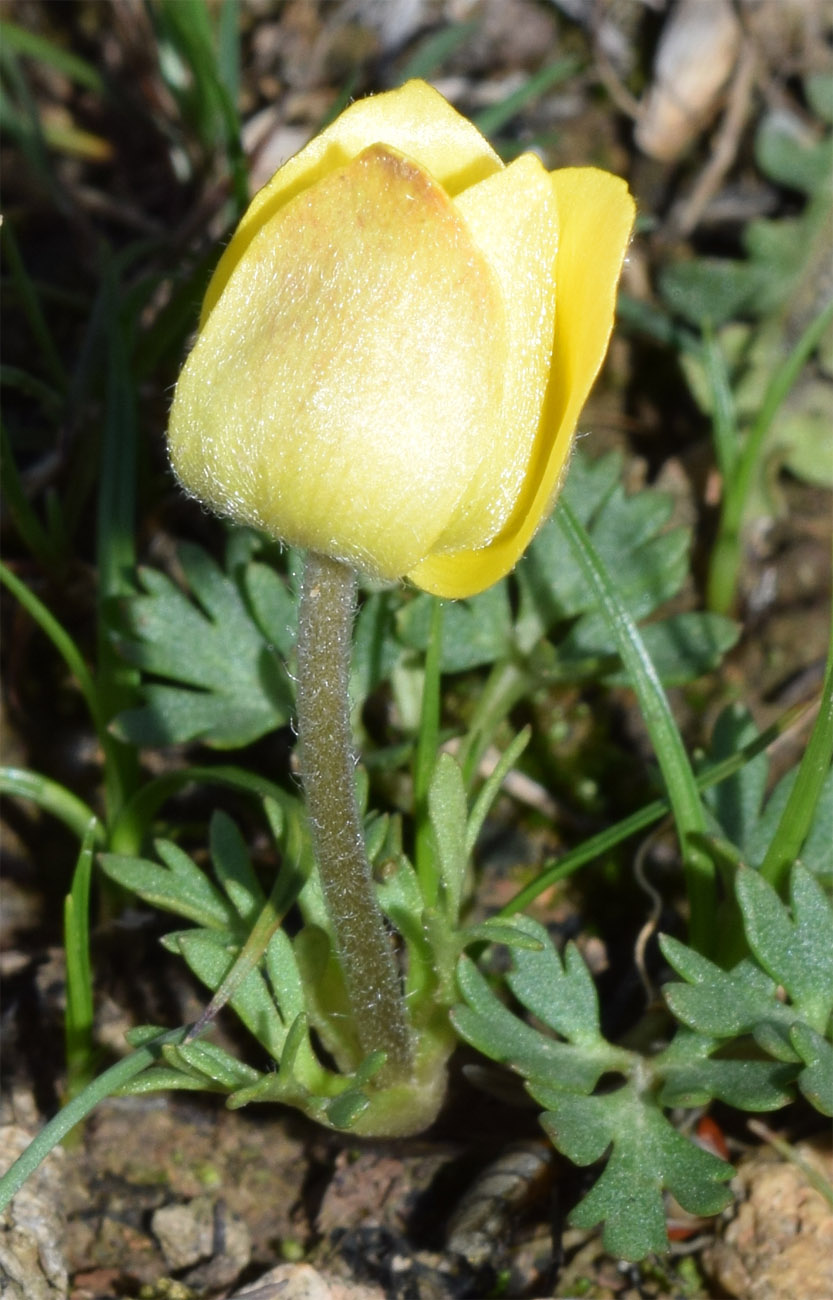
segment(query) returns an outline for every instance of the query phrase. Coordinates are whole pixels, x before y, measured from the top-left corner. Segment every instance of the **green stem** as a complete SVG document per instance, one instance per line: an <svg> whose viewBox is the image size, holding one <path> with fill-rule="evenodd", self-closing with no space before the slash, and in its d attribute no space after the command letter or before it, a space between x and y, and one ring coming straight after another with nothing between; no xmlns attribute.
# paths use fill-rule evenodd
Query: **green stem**
<svg viewBox="0 0 833 1300"><path fill-rule="evenodd" d="M350 725L348 687L355 599L355 575L350 568L337 561L310 551L307 558L300 604L297 658L297 703L301 766L313 842L322 887L360 1043L366 1053L380 1049L387 1054L382 1080L385 1084L410 1078L413 1067L413 1044L392 947L374 887L355 790L355 762Z"/></svg>
<svg viewBox="0 0 833 1300"><path fill-rule="evenodd" d="M177 1044L183 1042L189 1030L187 1026L157 1036L106 1071L91 1083L50 1120L7 1171L0 1181L0 1213L4 1210L18 1190L58 1143L105 1098L111 1095L158 1060L163 1046L169 1043Z"/></svg>

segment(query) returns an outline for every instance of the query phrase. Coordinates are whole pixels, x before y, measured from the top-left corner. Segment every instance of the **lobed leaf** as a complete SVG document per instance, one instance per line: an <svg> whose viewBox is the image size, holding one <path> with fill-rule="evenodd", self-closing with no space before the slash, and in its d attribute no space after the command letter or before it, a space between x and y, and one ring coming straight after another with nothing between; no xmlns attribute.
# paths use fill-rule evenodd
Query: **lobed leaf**
<svg viewBox="0 0 833 1300"><path fill-rule="evenodd" d="M210 825L210 848L213 866L218 880L244 925L248 927L253 925L266 903L266 897L253 869L246 844L236 824L225 813L218 811L212 817Z"/></svg>
<svg viewBox="0 0 833 1300"><path fill-rule="evenodd" d="M686 980L685 984L667 984L662 991L665 999L677 1019L700 1033L719 1038L733 1037L750 1032L755 1025L784 1011L776 998L776 984L752 961L744 959L728 972L673 938L663 935L659 940L661 949L667 961Z"/></svg>
<svg viewBox="0 0 833 1300"><path fill-rule="evenodd" d="M611 1150L605 1169L590 1192L571 1213L568 1220L576 1227L589 1229L604 1221L603 1244L611 1254L635 1261L652 1252L665 1253L668 1249L662 1191L669 1190L683 1208L694 1214L715 1214L727 1204L732 1195L723 1185L732 1175L732 1167L679 1134L670 1124L654 1098L631 1081L617 1091L589 1098L534 1085L529 1089L538 1102L548 1108L540 1121L557 1148L576 1164L586 1165L601 1159L607 1149Z"/></svg>
<svg viewBox="0 0 833 1300"><path fill-rule="evenodd" d="M833 1008L833 910L819 883L809 871L799 865L794 868L790 880L792 918L776 892L757 872L745 867L738 872L736 887L748 941L761 966L787 991L798 1014L820 1033L827 1028Z"/></svg>
<svg viewBox="0 0 833 1300"><path fill-rule="evenodd" d="M452 1022L462 1037L489 1058L509 1066L528 1079L557 1080L565 1087L583 1093L590 1093L609 1065L608 1053L557 1041L547 1037L518 1018L502 1004L471 960L464 955L458 963L458 985L467 1005L458 1005L451 1013ZM601 1049L608 1047L602 1042Z"/></svg>
<svg viewBox="0 0 833 1300"><path fill-rule="evenodd" d="M818 1111L827 1116L833 1116L833 1046L812 1028L802 1024L794 1024L790 1031L791 1041L797 1053L806 1066L798 1076L798 1084L802 1092Z"/></svg>
<svg viewBox="0 0 833 1300"><path fill-rule="evenodd" d="M716 1099L745 1111L764 1112L780 1108L793 1100L792 1084L796 1077L796 1067L775 1061L724 1060L705 1059L663 1071L665 1078L659 1097L660 1104L667 1107L701 1107Z"/></svg>
<svg viewBox="0 0 833 1300"><path fill-rule="evenodd" d="M512 621L506 582L502 582L467 600L444 603L442 628L440 668L442 672L463 672L498 660L510 653L512 642ZM398 635L406 647L423 652L427 649L431 628L433 597L422 594L413 598L397 612L395 621Z"/></svg>
<svg viewBox="0 0 833 1300"><path fill-rule="evenodd" d="M234 930L236 917L231 907L201 869L197 867L186 853L170 841L156 841L155 846L164 866L141 858L118 854L102 854L99 861L106 875L153 906L175 913L208 928Z"/></svg>
<svg viewBox="0 0 833 1300"><path fill-rule="evenodd" d="M229 1004L246 1027L276 1061L280 1061L287 1030L279 1014L264 977L257 968L249 972L229 999ZM239 944L230 944L214 931L200 929L180 933L177 937L177 948L193 972L212 992L217 989L233 964L239 950Z"/></svg>
<svg viewBox="0 0 833 1300"><path fill-rule="evenodd" d="M539 946L531 949L518 947L513 950L513 967L507 978L507 983L520 1002L543 1023L568 1041L583 1045L597 1045L603 1042L600 1029L598 1000L594 984L581 954L573 943L567 943L562 962L545 928L530 918L520 917L517 922L518 929L537 940Z"/></svg>
<svg viewBox="0 0 833 1300"><path fill-rule="evenodd" d="M248 606L240 585L253 587L256 597L263 598L262 565L247 579L248 568L238 578L222 571L201 547L183 543L178 554L188 582L187 594L161 572L146 568L139 571L144 593L121 601L124 633L116 639L124 658L145 673L171 680L176 686L148 682L143 686L144 706L122 712L112 725L119 738L140 746L173 744L198 739L220 748L242 746L289 720L293 694L276 643L271 645ZM281 627L287 614L286 605L277 617ZM284 634L279 644L288 644Z"/></svg>
<svg viewBox="0 0 833 1300"><path fill-rule="evenodd" d="M460 911L468 862L466 843L468 811L464 782L459 764L450 754L441 753L437 761L428 792L428 807L442 886L442 906L449 922L455 925Z"/></svg>

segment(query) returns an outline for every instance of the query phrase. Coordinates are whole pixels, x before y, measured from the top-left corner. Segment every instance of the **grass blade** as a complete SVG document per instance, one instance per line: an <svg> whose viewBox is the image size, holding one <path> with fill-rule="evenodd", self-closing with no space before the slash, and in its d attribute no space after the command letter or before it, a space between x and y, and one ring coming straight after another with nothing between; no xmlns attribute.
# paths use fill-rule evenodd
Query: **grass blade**
<svg viewBox="0 0 833 1300"><path fill-rule="evenodd" d="M497 132L522 110L525 106L579 71L582 65L582 61L574 56L566 56L547 65L532 76L517 90L507 96L501 101L484 109L473 118L475 124L482 133L488 137Z"/></svg>
<svg viewBox="0 0 833 1300"><path fill-rule="evenodd" d="M730 482L735 470L739 453L739 434L731 385L725 357L711 327L704 329L703 361L711 395L713 439L717 463L725 485Z"/></svg>
<svg viewBox="0 0 833 1300"><path fill-rule="evenodd" d="M556 521L596 595L638 699L644 722L649 732L666 786L681 847L690 909L690 944L700 952L709 953L712 943L716 902L714 865L692 837L706 834L706 820L695 777L661 683L645 648L636 624L619 596L612 578L602 564L589 537L567 502L561 499L556 515Z"/></svg>
<svg viewBox="0 0 833 1300"><path fill-rule="evenodd" d="M76 1125L88 1116L102 1100L113 1094L161 1058L163 1046L169 1043L177 1045L185 1040L189 1028L185 1026L157 1036L107 1070L85 1088L53 1117L0 1179L0 1213L4 1210L18 1190L48 1155Z"/></svg>
<svg viewBox="0 0 833 1300"><path fill-rule="evenodd" d="M105 90L105 83L98 71L87 61L29 30L11 22L1 21L0 26L0 42L9 50L38 60L52 67L76 83L96 93L103 94Z"/></svg>
<svg viewBox="0 0 833 1300"><path fill-rule="evenodd" d="M95 841L101 847L104 839L103 828L90 807L59 783L30 770L3 766L0 770L0 793L10 796L31 799L42 810L56 817L74 834L80 839L84 839L91 822L95 824Z"/></svg>
<svg viewBox="0 0 833 1300"><path fill-rule="evenodd" d="M64 940L66 963L66 1004L64 1021L67 1069L67 1091L69 1098L75 1097L91 1080L94 1053L93 1038L93 1014L92 969L89 939L89 906L93 853L97 827L96 819L92 818L86 831L73 877L71 889L64 902Z"/></svg>
<svg viewBox="0 0 833 1300"><path fill-rule="evenodd" d="M581 867L599 858L625 840L654 824L671 811L668 799L658 799L588 839L543 870L537 877L519 891L500 911L500 916L511 916L525 908L549 887L572 874ZM798 705L791 709L752 741L725 759L698 774L696 778L698 790L702 791L730 778L766 749L797 721L805 710L806 705Z"/></svg>
<svg viewBox="0 0 833 1300"><path fill-rule="evenodd" d="M741 534L744 512L764 443L779 408L790 392L800 373L833 321L833 302L831 302L812 321L770 380L755 422L740 448L732 475L725 482L723 503L717 538L712 553L709 569L707 600L709 608L720 613L728 612L734 600L741 559Z"/></svg>
<svg viewBox="0 0 833 1300"><path fill-rule="evenodd" d="M833 759L833 623L831 623L830 642L820 709L799 767L798 773L775 833L760 869L763 878L780 891L786 886L790 869L800 853L803 844L810 830L822 788Z"/></svg>
<svg viewBox="0 0 833 1300"><path fill-rule="evenodd" d="M100 741L103 745L108 738L95 682L76 644L58 621L26 585L4 565L0 562L0 582L4 583L15 597L50 640L75 678L83 695Z"/></svg>

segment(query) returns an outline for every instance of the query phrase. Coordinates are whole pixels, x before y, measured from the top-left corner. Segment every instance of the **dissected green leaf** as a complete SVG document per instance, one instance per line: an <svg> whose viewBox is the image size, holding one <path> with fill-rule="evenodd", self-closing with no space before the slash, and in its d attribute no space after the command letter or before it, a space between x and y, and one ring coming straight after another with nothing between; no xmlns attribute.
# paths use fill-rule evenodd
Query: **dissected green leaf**
<svg viewBox="0 0 833 1300"><path fill-rule="evenodd" d="M716 668L726 653L737 641L741 631L737 623L724 616L706 611L692 611L640 626L640 632L646 649L661 681L668 686L684 684ZM557 655L558 673L575 664L576 669L611 652L607 646L593 648L591 638L599 638L599 626L588 619L580 621L574 632L559 643ZM613 685L631 685L629 674L617 662L599 663L593 675Z"/></svg>
<svg viewBox="0 0 833 1300"><path fill-rule="evenodd" d="M443 906L450 924L456 922L460 909L468 860L466 849L466 836L468 809L462 773L458 763L450 754L444 753L438 757L428 794L428 807L443 890Z"/></svg>
<svg viewBox="0 0 833 1300"><path fill-rule="evenodd" d="M575 496L586 509L589 497L596 506L583 521L603 560L614 567L621 580L623 597L636 616L646 616L663 600L676 593L685 575L688 538L684 530L674 530L673 541L661 533L670 517L671 503L667 495L650 489L628 496L619 482L610 487L607 473L594 485L605 492L591 493L586 476L579 474L577 488L572 484L583 459L578 452L573 459L563 495L571 505ZM524 614L524 601L531 603L544 630L596 608L580 567L566 546L553 520L540 529L517 573L522 593L522 619Z"/></svg>
<svg viewBox="0 0 833 1300"><path fill-rule="evenodd" d="M284 660L288 659L294 649L297 632L297 600L285 581L271 565L251 560L242 570L242 586L254 619L266 638Z"/></svg>
<svg viewBox="0 0 833 1300"><path fill-rule="evenodd" d="M667 494L649 488L628 496L619 481L619 458L611 455L591 464L576 452L563 493L564 500L580 518L602 563L616 576L618 592L634 619L644 620L680 590L688 570L690 535L686 528L667 528L673 504ZM556 516L539 531L514 577L521 595L515 634L519 650L529 653L547 633L553 636L551 672L559 678L627 681L609 625L601 613L581 567L565 541ZM670 682L688 681L713 667L737 637L737 628L728 620L701 613L687 613L652 622L641 629L661 679Z"/></svg>
<svg viewBox="0 0 833 1300"><path fill-rule="evenodd" d="M804 80L804 89L807 100L815 115L824 122L833 124L833 82L826 72L819 72L807 76Z"/></svg>
<svg viewBox="0 0 833 1300"><path fill-rule="evenodd" d="M444 609L441 664L443 672L457 672L539 650L543 638L552 634L553 671L562 679L600 678L625 680L607 625L598 612L594 598L554 519L543 525L512 578L520 596L514 621L508 583L502 582L476 597L448 604ZM644 619L679 592L688 571L690 534L685 528L668 529L672 503L670 496L651 488L627 495L621 483L621 458L615 452L592 462L578 450L573 456L563 495L588 530L600 557L616 575L622 597L635 618ZM738 636L736 626L727 619L697 612L679 615L649 625L644 631L663 681L686 682L713 668ZM407 648L425 652L430 635L432 598L423 595L412 598L396 615L397 633Z"/></svg>
<svg viewBox="0 0 833 1300"><path fill-rule="evenodd" d="M265 969L284 1023L291 1023L306 1010L303 983L291 940L283 928L279 928L272 936L265 954Z"/></svg>
<svg viewBox="0 0 833 1300"><path fill-rule="evenodd" d="M759 820L766 789L769 764L767 755L763 752L727 780L712 787L704 794L704 802L714 816L721 831L741 852L745 852ZM723 710L715 723L710 750L710 759L720 761L754 740L758 734L758 729L747 709L739 704L732 704Z"/></svg>
<svg viewBox="0 0 833 1300"><path fill-rule="evenodd" d="M569 1222L586 1230L604 1221L603 1245L611 1254L635 1261L668 1248L662 1192L668 1189L684 1209L694 1214L711 1215L725 1207L732 1195L723 1185L732 1175L732 1167L679 1134L667 1120L652 1095L640 1092L633 1082L611 1093L584 1097L539 1085L529 1086L533 1097L547 1108L540 1121L557 1148L576 1164L586 1165L601 1159L609 1148L610 1154L603 1172L589 1193L570 1214Z"/></svg>
<svg viewBox="0 0 833 1300"><path fill-rule="evenodd" d="M462 932L462 937L466 947L478 942L499 943L511 948L527 948L538 951L542 946L540 940L536 939L518 924L518 918L512 917L505 919L494 917L478 924L467 926Z"/></svg>
<svg viewBox="0 0 833 1300"><path fill-rule="evenodd" d="M119 737L140 746L175 744L198 738L215 747L227 748L246 744L287 721L292 709L292 694L282 658L253 617L245 598L246 572L224 573L199 546L183 544L178 552L189 587L186 594L161 572L147 568L139 572L145 594L122 601L124 633L117 640L126 659L145 673L175 682L177 686L148 682L143 687L145 706L120 713L112 727ZM250 581L261 598L264 579L259 565ZM281 626L286 613L277 616Z"/></svg>
<svg viewBox="0 0 833 1300"><path fill-rule="evenodd" d="M773 1109L790 1099L795 1078L809 1100L823 1110L830 1100L822 1072L830 1052L822 1036L830 1033L833 1004L833 909L815 875L799 865L794 868L790 882L791 912L759 873L743 865L737 872L736 889L747 939L753 955L727 972L667 935L659 939L664 956L687 983L667 985L663 991L668 1005L682 1023L715 1042L692 1041L696 1056L686 1062L684 1051L666 1078L664 1100L698 1105L712 1096L747 1109ZM749 1035L775 1062L733 1060L695 1060L711 1053L719 1041ZM806 1068L800 1074L795 1064L801 1060Z"/></svg>
<svg viewBox="0 0 833 1300"><path fill-rule="evenodd" d="M831 768L822 788L820 796L816 806L813 824L801 850L801 862L819 878L824 880L829 884L833 875L833 854L830 850L830 846L833 841L833 768Z"/></svg>
<svg viewBox="0 0 833 1300"><path fill-rule="evenodd" d="M715 785L704 794L704 802L714 817L717 833L725 837L736 850L740 860L752 867L760 867L766 858L792 793L799 769L795 767L785 774L765 800L769 763L766 755L762 753L728 780ZM801 850L801 862L820 878L829 878L833 873L833 855L829 849L833 839L833 768L825 779L813 812L812 823ZM714 730L711 749L712 756L719 761L756 739L758 732L748 712L739 705L730 705L719 717Z"/></svg>
<svg viewBox="0 0 833 1300"><path fill-rule="evenodd" d="M794 1094L791 1085L796 1077L796 1066L778 1061L762 1061L711 1059L700 1059L687 1065L679 1065L663 1071L664 1083L659 1098L662 1105L668 1107L703 1107L713 1100L719 1100L739 1109L756 1112L776 1110L792 1101Z"/></svg>
<svg viewBox="0 0 833 1300"><path fill-rule="evenodd" d="M537 948L513 950L512 970L507 977L507 983L518 1000L544 1024L569 1041L581 1045L596 1046L603 1041L600 1028L598 1000L594 984L581 954L573 943L568 943L562 961L544 928L530 918L517 918L517 927L539 943Z"/></svg>
<svg viewBox="0 0 833 1300"><path fill-rule="evenodd" d="M229 1004L246 1027L275 1060L280 1060L287 1029L281 1019L263 975L256 969L252 969L229 999ZM223 936L213 931L199 929L180 933L177 937L177 947L192 971L212 992L217 989L233 964L239 950L239 944L229 944Z"/></svg>
<svg viewBox="0 0 833 1300"><path fill-rule="evenodd" d="M266 897L254 872L246 844L236 824L224 812L216 812L212 818L210 826L210 848L215 874L243 923L248 926L253 925L266 902Z"/></svg>
<svg viewBox="0 0 833 1300"><path fill-rule="evenodd" d="M745 959L727 972L670 936L662 935L659 942L667 962L688 982L684 984L669 984L662 989L666 1001L677 1018L700 1033L719 1038L729 1038L750 1032L754 1026L762 1021L788 1014L777 1000L775 983L754 962Z"/></svg>
<svg viewBox="0 0 833 1300"><path fill-rule="evenodd" d="M226 1092L256 1083L261 1076L258 1071L239 1061L215 1044L199 1041L167 1046L163 1050L163 1055L169 1064L192 1074L195 1078L203 1080L204 1086L215 1083L221 1091Z"/></svg>
<svg viewBox="0 0 833 1300"><path fill-rule="evenodd" d="M458 984L466 1005L455 1006L451 1018L459 1034L489 1058L511 1067L526 1078L557 1081L563 1086L585 1094L592 1091L602 1074L611 1067L610 1056L617 1060L615 1052L602 1040L593 1045L576 1046L547 1037L521 1020L503 1005L470 959L463 955L458 965Z"/></svg>
<svg viewBox="0 0 833 1300"><path fill-rule="evenodd" d="M493 662L506 656L511 648L512 623L506 584L498 583L477 596L445 605L443 615L440 668L444 672L460 672ZM401 640L407 647L424 652L428 646L434 597L419 594L400 609L396 617L396 626Z"/></svg>
<svg viewBox="0 0 833 1300"><path fill-rule="evenodd" d="M785 774L774 788L756 824L751 829L747 849L747 859L750 866L759 866L763 861L780 821L798 775L797 766ZM810 843L810 853L806 858L803 850L802 859L807 866L816 865L820 874L830 875L833 868L833 856L829 851L829 840L825 843L823 837L833 817L833 772L825 783L816 812L820 825L817 831L815 821L805 846Z"/></svg>
<svg viewBox="0 0 833 1300"><path fill-rule="evenodd" d="M776 110L765 117L756 135L755 154L758 165L765 174L783 186L811 196L826 185L833 174L833 136L820 139L796 115Z"/></svg>
<svg viewBox="0 0 833 1300"><path fill-rule="evenodd" d="M746 259L698 258L666 267L660 278L660 292L673 312L698 328L708 321L714 329L739 318L762 318L781 309L826 267L829 259L830 181L833 170L833 138L829 133L821 140L796 117L777 111L765 117L756 135L755 148L759 166L777 182L809 196L802 213L796 217L748 221L743 233Z"/></svg>
<svg viewBox="0 0 833 1300"><path fill-rule="evenodd" d="M752 310L758 310L760 301L767 286L767 272L765 266L738 260L702 257L688 262L674 263L664 268L659 277L660 293L673 313L698 328L705 322L716 328L728 321L747 316Z"/></svg>
<svg viewBox="0 0 833 1300"><path fill-rule="evenodd" d="M798 865L792 872L790 886L792 917L774 889L755 872L747 867L738 873L736 888L743 915L747 939L760 964L776 982L784 987L800 1017L821 1033L827 1028L833 1008L833 910L821 886L808 870Z"/></svg>
<svg viewBox="0 0 833 1300"><path fill-rule="evenodd" d="M353 634L352 661L350 684L350 697L357 708L377 685L388 678L402 654L401 642L397 639L394 612L398 601L395 592L381 591L365 595L361 603Z"/></svg>
<svg viewBox="0 0 833 1300"><path fill-rule="evenodd" d="M367 1107L369 1103L365 1094L358 1089L349 1089L327 1104L326 1110L328 1119L332 1127L339 1130L350 1130Z"/></svg>
<svg viewBox="0 0 833 1300"><path fill-rule="evenodd" d="M206 875L178 846L168 841L157 841L155 846L164 866L145 859L116 854L102 854L99 860L105 874L152 905L177 914L208 928L233 930L236 922L234 911Z"/></svg>
<svg viewBox="0 0 833 1300"><path fill-rule="evenodd" d="M146 1095L160 1091L222 1091L220 1085L212 1085L205 1075L187 1072L175 1067L163 1065L154 1065L119 1088L117 1095L124 1096Z"/></svg>
<svg viewBox="0 0 833 1300"><path fill-rule="evenodd" d="M833 1116L833 1046L812 1028L800 1023L792 1026L790 1032L792 1044L805 1066L798 1077L798 1084L802 1092L816 1109L824 1115Z"/></svg>

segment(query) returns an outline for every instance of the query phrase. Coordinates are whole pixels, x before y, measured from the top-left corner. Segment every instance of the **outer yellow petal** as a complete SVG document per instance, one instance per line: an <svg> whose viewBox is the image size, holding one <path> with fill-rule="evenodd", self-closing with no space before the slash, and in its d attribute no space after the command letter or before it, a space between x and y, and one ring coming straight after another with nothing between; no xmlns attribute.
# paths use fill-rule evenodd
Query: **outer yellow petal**
<svg viewBox="0 0 833 1300"><path fill-rule="evenodd" d="M508 352L503 401L491 424L481 430L486 451L480 473L472 480L448 530L438 540L434 550L452 552L473 544L476 535L487 541L497 535L511 515L532 453L550 368L555 308L554 270L557 235L557 209L549 175L535 156L526 154L499 173L468 189L454 203L501 285L507 314ZM486 531L483 520L491 520Z"/></svg>
<svg viewBox="0 0 833 1300"><path fill-rule="evenodd" d="M453 108L437 91L423 81L413 80L396 90L356 101L294 157L287 161L252 199L212 277L203 304L201 320L203 324L255 233L280 210L289 200L376 143L387 144L424 167L452 196L503 167L500 159L476 127Z"/></svg>
<svg viewBox="0 0 833 1300"><path fill-rule="evenodd" d="M618 279L634 220L635 206L624 181L606 172L590 168L570 168L551 174L559 214L559 238L556 271L556 325L551 375L538 438L514 515L493 543L480 550L463 550L452 555L433 555L408 574L417 585L437 595L454 598L475 594L497 581L513 568L552 506L562 478L579 414L604 358L613 322Z"/></svg>
<svg viewBox="0 0 833 1300"><path fill-rule="evenodd" d="M173 466L187 490L217 511L256 525L292 544L314 548L380 577L400 577L431 551L490 454L482 435L501 406L507 355L505 309L500 284L444 190L409 158L375 145L292 200L253 237L198 338L179 379L170 418L169 443ZM470 544L485 544L495 533L486 517Z"/></svg>

